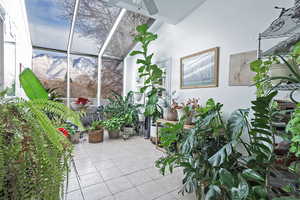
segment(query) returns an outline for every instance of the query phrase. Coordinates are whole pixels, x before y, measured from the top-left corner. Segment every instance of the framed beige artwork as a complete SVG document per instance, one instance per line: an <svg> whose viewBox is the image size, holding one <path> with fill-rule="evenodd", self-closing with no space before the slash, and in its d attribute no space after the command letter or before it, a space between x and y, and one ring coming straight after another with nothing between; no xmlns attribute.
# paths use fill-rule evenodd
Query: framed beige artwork
<svg viewBox="0 0 300 200"><path fill-rule="evenodd" d="M236 54L231 55L230 58L230 62L229 81L229 86L250 86L253 82L253 78L256 74L250 70L250 63L255 60L257 59L257 51L250 51L248 52L244 52Z"/></svg>
<svg viewBox="0 0 300 200"><path fill-rule="evenodd" d="M218 82L219 60L219 47L209 49L181 58L181 88L184 89L195 88L199 88L218 87Z"/></svg>

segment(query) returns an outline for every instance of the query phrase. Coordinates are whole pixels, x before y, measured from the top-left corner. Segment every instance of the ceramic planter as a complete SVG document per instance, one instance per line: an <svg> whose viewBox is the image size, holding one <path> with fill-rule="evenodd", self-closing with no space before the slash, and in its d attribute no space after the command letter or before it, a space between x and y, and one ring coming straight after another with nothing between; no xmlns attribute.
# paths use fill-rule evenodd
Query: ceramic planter
<svg viewBox="0 0 300 200"><path fill-rule="evenodd" d="M176 110L175 109L167 108L163 108L163 115L165 120L171 121L175 121L179 120L177 119L177 115L178 115Z"/></svg>
<svg viewBox="0 0 300 200"><path fill-rule="evenodd" d="M120 137L120 130L114 130L112 131L108 131L109 137L111 139L116 139Z"/></svg>
<svg viewBox="0 0 300 200"><path fill-rule="evenodd" d="M103 130L92 130L94 131L89 131L88 136L89 143L98 143L103 142L104 134Z"/></svg>

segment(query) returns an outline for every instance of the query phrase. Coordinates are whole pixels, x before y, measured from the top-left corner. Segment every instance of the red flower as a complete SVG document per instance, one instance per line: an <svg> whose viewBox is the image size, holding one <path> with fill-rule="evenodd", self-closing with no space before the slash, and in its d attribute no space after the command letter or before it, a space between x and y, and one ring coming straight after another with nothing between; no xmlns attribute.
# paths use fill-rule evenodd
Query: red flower
<svg viewBox="0 0 300 200"><path fill-rule="evenodd" d="M80 98L77 99L75 103L75 104L80 105L85 105L90 101L88 99L80 97Z"/></svg>
<svg viewBox="0 0 300 200"><path fill-rule="evenodd" d="M68 130L67 130L64 128L58 128L58 130L62 133L63 133L64 136L67 137L69 136L69 134Z"/></svg>

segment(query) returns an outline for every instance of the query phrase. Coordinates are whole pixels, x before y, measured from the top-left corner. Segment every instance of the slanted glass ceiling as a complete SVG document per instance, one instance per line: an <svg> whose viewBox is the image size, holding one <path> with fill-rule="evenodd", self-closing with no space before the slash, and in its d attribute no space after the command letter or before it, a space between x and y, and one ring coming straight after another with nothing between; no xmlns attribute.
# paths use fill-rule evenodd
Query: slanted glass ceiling
<svg viewBox="0 0 300 200"><path fill-rule="evenodd" d="M33 67L34 71L48 88L57 87L60 94L66 97L66 89L67 57L66 53L71 26L71 22L74 10L75 0L26 0L27 13L29 21L32 44L34 48ZM100 50L119 14L121 9L112 5L103 0L80 0L80 3L75 24L74 35L71 50L72 58L71 56L72 65L70 69L70 93L73 98L80 97L95 98L97 93L97 57ZM112 90L121 94L123 89L123 59L134 45L133 38L135 34L135 26L146 23L151 24L155 21L148 17L133 12L127 11L106 50L102 59L102 75L101 98L108 98Z"/></svg>

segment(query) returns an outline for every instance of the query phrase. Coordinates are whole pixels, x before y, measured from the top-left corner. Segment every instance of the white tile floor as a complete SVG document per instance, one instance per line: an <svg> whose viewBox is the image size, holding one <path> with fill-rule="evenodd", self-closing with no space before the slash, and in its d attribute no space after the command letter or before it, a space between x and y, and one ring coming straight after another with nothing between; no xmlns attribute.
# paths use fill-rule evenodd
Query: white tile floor
<svg viewBox="0 0 300 200"><path fill-rule="evenodd" d="M172 174L162 176L154 165L155 161L162 155L149 140L146 140L140 137L133 137L126 141L121 139L113 140L106 138L104 142L99 144L91 144L84 142L75 146L74 158L78 172L80 176L80 181L82 188L82 194L74 172L73 170L70 174L67 198L69 200L155 200L195 200L194 195L188 195L182 196L178 194L179 189L181 185L182 173L179 169Z"/></svg>

